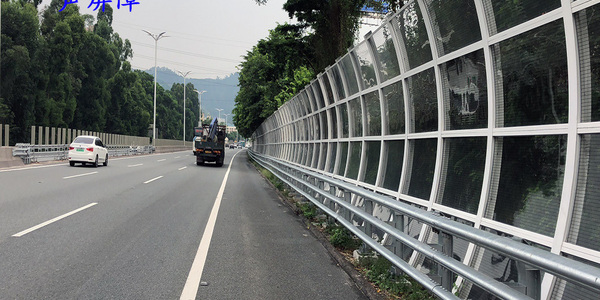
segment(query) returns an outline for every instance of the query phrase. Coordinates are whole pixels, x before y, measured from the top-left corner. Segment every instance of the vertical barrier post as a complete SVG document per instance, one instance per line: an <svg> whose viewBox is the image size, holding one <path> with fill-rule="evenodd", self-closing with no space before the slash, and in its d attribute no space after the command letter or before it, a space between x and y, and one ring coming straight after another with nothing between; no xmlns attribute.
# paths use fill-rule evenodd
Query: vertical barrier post
<svg viewBox="0 0 600 300"><path fill-rule="evenodd" d="M30 143L31 145L35 145L35 126L31 126L31 135L30 133L31 138Z"/></svg>
<svg viewBox="0 0 600 300"><path fill-rule="evenodd" d="M1 123L0 125L0 148L2 145L2 127L3 127Z"/></svg>
<svg viewBox="0 0 600 300"><path fill-rule="evenodd" d="M64 128L62 130L62 140L61 144L66 144L70 143L67 138L66 136L67 134L68 129Z"/></svg>
<svg viewBox="0 0 600 300"><path fill-rule="evenodd" d="M438 235L438 244L441 249L442 253L449 257L452 257L453 247L453 237L445 232L440 231ZM452 271L438 264L438 274L441 278L441 284L443 288L449 291L452 291L453 283L453 278Z"/></svg>
<svg viewBox="0 0 600 300"><path fill-rule="evenodd" d="M7 124L5 124L4 127L5 143L4 141L5 146L9 146L9 140L10 142L9 137L10 132L9 129L9 125Z"/></svg>
<svg viewBox="0 0 600 300"><path fill-rule="evenodd" d="M43 145L43 128L42 126L38 126L38 138L36 146L37 145Z"/></svg>
<svg viewBox="0 0 600 300"><path fill-rule="evenodd" d="M61 128L57 128L56 136L57 134L56 143L57 144L62 144L62 130Z"/></svg>
<svg viewBox="0 0 600 300"><path fill-rule="evenodd" d="M51 143L53 146L56 142L56 129L55 127L51 127L50 132L50 137Z"/></svg>

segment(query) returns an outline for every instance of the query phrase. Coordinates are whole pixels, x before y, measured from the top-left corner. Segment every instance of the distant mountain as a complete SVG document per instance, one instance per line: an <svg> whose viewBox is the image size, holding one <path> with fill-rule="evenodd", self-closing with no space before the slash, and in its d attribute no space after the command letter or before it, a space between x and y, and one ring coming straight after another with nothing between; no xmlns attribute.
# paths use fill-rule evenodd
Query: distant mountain
<svg viewBox="0 0 600 300"><path fill-rule="evenodd" d="M234 100L239 91L238 80L239 74L236 72L224 78L210 79L205 79L187 78L185 83L192 83L197 90L202 91L207 91L201 96L202 108L205 114L209 114L214 117L220 115L216 108L222 109L220 118L225 119L224 114L230 114L228 117L228 124L233 125L231 113L234 107ZM172 70L164 67L157 68L157 83L169 91L174 83L183 83L183 78ZM154 76L154 68L143 71Z"/></svg>

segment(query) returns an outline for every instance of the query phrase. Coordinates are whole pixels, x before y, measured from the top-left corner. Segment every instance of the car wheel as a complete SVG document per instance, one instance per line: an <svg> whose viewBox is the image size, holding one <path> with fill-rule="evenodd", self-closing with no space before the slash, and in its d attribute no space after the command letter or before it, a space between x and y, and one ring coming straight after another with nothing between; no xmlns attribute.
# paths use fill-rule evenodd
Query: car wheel
<svg viewBox="0 0 600 300"><path fill-rule="evenodd" d="M75 162L71 161L69 163L71 167L75 166Z"/></svg>
<svg viewBox="0 0 600 300"><path fill-rule="evenodd" d="M96 155L95 161L93 166L96 168L98 167L98 155Z"/></svg>
<svg viewBox="0 0 600 300"><path fill-rule="evenodd" d="M108 164L108 155L107 153L104 161L103 166L107 166Z"/></svg>

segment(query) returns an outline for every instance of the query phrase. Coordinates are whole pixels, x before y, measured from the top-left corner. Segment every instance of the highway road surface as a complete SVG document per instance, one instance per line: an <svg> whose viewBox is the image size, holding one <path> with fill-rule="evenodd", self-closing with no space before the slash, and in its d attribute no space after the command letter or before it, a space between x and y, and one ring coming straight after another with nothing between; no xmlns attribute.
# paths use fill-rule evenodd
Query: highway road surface
<svg viewBox="0 0 600 300"><path fill-rule="evenodd" d="M365 299L348 276L330 257L325 249L301 223L298 217L278 199L273 190L247 160L246 150L228 150L224 167L196 166L191 151L110 159L107 167L70 166L65 163L0 170L0 299Z"/></svg>

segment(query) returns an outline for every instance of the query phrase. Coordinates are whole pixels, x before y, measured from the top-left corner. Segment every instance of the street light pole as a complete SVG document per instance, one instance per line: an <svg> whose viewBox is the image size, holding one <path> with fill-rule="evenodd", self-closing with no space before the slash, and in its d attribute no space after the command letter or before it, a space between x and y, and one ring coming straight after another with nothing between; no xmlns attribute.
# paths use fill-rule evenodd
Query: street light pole
<svg viewBox="0 0 600 300"><path fill-rule="evenodd" d="M193 90L198 93L199 97L199 123L198 127L202 127L202 117L201 100L201 95L207 91L203 91Z"/></svg>
<svg viewBox="0 0 600 300"><path fill-rule="evenodd" d="M219 111L219 115L218 119L220 119L221 111L224 109L221 109L217 108L215 109Z"/></svg>
<svg viewBox="0 0 600 300"><path fill-rule="evenodd" d="M186 117L185 119L186 111L186 76L192 71L188 71L185 73L183 73L179 71L176 71L183 77L184 81L184 87L183 85L184 91L183 110L183 138L184 145L185 147L185 142L186 138L185 133Z"/></svg>
<svg viewBox="0 0 600 300"><path fill-rule="evenodd" d="M228 121L228 115L231 115L229 114L224 114L226 118L225 126L226 128L226 134L228 133L227 129L228 131L228 124L227 119Z"/></svg>
<svg viewBox="0 0 600 300"><path fill-rule="evenodd" d="M152 37L155 41L155 64L154 85L154 103L153 124L153 141L152 139L153 146L155 146L156 134L156 105L157 73L157 43L159 39L167 36L162 36L167 32L163 32L157 35L145 30L142 30Z"/></svg>

